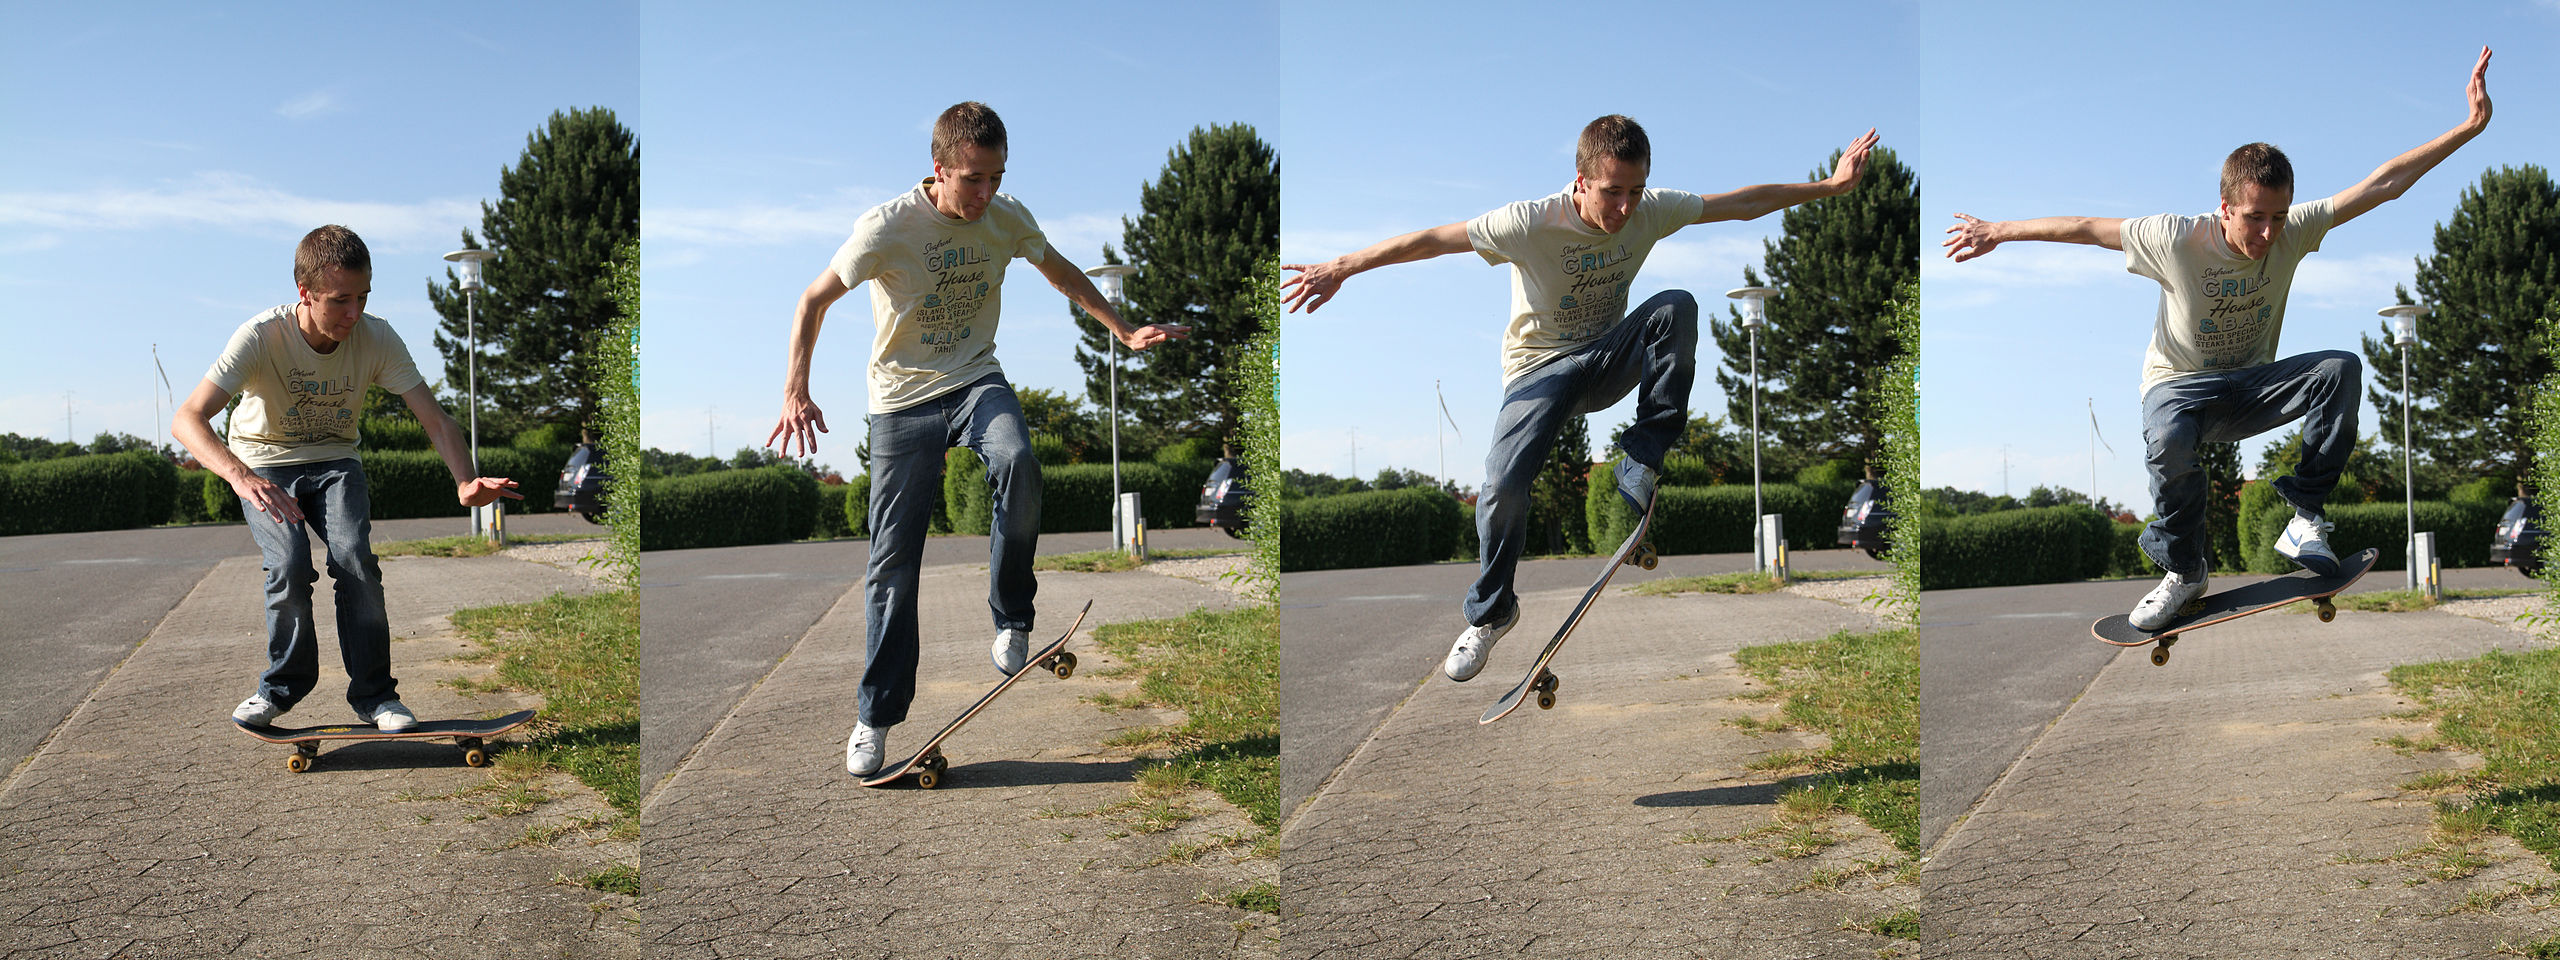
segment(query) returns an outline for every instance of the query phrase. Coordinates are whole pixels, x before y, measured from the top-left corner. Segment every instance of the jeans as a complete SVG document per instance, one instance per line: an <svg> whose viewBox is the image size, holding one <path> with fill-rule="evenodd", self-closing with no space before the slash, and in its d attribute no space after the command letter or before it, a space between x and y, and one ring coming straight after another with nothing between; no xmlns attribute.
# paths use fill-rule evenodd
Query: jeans
<svg viewBox="0 0 2560 960"><path fill-rule="evenodd" d="M954 446L966 446L984 460L993 494L989 604L996 629L1032 629L1036 586L1032 566L1040 524L1042 481L1018 400L1004 377L998 373L909 408L870 416L870 469L872 480L867 518L873 532L866 575L866 666L859 685L858 708L862 722L877 729L903 722L914 693L919 651L917 600L921 554L942 482L945 451Z"/></svg>
<svg viewBox="0 0 2560 960"><path fill-rule="evenodd" d="M2209 568L2209 541L2206 527L2208 487L2198 463L2198 442L2235 442L2301 419L2303 454L2294 475L2273 481L2277 495L2301 512L2317 515L2338 482L2355 443L2361 395L2361 363L2353 353L2327 350L2235 370L2191 374L2153 386L2143 397L2146 467L2158 517L2139 538L2143 551L2164 569L2193 580Z"/></svg>
<svg viewBox="0 0 2560 960"><path fill-rule="evenodd" d="M1481 570L1461 609L1470 625L1485 625L1509 617L1517 603L1513 579L1528 536L1527 524L1532 488L1568 418L1605 410L1637 390L1635 420L1618 441L1628 458L1658 471L1664 456L1688 424L1687 403L1695 371L1699 305L1687 291L1667 290L1644 301L1597 341L1528 371L1507 384L1485 468L1485 480L1477 507Z"/></svg>
<svg viewBox="0 0 2560 960"><path fill-rule="evenodd" d="M261 678L258 695L287 710L311 693L318 680L318 642L311 591L319 576L312 565L310 532L323 541L335 593L335 619L341 656L350 681L346 698L361 716L369 717L375 707L396 699L396 681L390 674L390 638L378 560L370 549L369 490L361 464L356 458L253 469L256 474L280 486L306 517L302 524L282 524L243 500L244 515L264 563L269 666Z"/></svg>

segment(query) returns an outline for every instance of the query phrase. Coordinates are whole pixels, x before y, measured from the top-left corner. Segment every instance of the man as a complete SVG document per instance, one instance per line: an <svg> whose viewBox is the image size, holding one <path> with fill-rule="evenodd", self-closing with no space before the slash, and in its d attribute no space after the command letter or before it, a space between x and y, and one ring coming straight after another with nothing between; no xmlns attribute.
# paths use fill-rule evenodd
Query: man
<svg viewBox="0 0 2560 960"><path fill-rule="evenodd" d="M395 331L385 320L363 312L372 281L369 253L360 237L341 225L314 229L298 244L294 271L298 301L266 311L239 327L203 380L178 408L171 430L196 460L225 480L239 497L264 565L269 664L255 692L232 715L241 722L264 726L309 695L318 681L318 649L310 586L316 582L305 525L324 542L335 591L335 614L350 703L360 717L389 733L406 730L416 718L398 699L389 661L390 640L378 562L369 544L369 489L357 452L358 426L368 386L378 385L402 398L424 427L455 481L457 502L476 507L503 498L522 499L513 480L477 477L462 428L442 410ZM209 424L237 392L241 397L224 444Z"/></svg>
<svg viewBox="0 0 2560 960"><path fill-rule="evenodd" d="M1847 192L1858 182L1876 137L1872 129L1849 145L1831 177L1816 182L1760 185L1711 196L1648 188L1650 141L1634 119L1612 114L1587 124L1577 145L1575 180L1562 192L1537 200L1514 203L1470 220L1402 235L1317 265L1285 265L1288 307L1312 312L1330 300L1349 277L1377 267L1474 250L1489 263L1512 265L1512 308L1503 348L1504 394L1478 505L1481 571L1462 608L1467 623L1444 662L1444 675L1461 682L1480 672L1488 652L1518 619L1513 577L1524 545L1531 486L1567 419L1609 408L1634 389L1639 397L1635 420L1618 442L1626 455L1616 473L1617 490L1640 511L1650 502L1664 455L1685 428L1697 338L1697 303L1688 292L1669 289L1628 310L1631 283L1655 243L1688 224L1751 219L1804 202Z"/></svg>
<svg viewBox="0 0 2560 960"><path fill-rule="evenodd" d="M2484 46L2469 80L2467 118L2452 130L2387 162L2355 185L2326 198L2295 204L2292 168L2283 153L2265 142L2241 146L2225 160L2218 213L2199 216L2158 215L2129 220L2072 216L1990 223L1961 213L1944 246L1957 262L1981 256L2005 241L2032 240L2090 244L2125 251L2128 271L2159 282L2161 295L2142 379L2146 466L2157 515L2139 541L2146 554L2166 572L2162 582L2136 605L2129 618L2136 629L2157 630L2206 589L2209 566L2206 482L2198 466L2198 442L2234 442L2301 419L2303 455L2295 475L2275 480L2274 489L2295 511L2274 549L2324 576L2339 569L2322 510L2355 445L2361 366L2353 352L2327 351L2278 360L2276 350L2289 288L2299 260L2317 249L2326 232L2395 197L2484 129L2492 114L2484 76L2492 52Z"/></svg>
<svg viewBox="0 0 2560 960"><path fill-rule="evenodd" d="M1029 260L1053 286L1135 351L1188 333L1183 325L1128 326L1081 271L1050 247L1024 205L999 192L1009 148L1001 119L984 103L966 102L947 109L932 127L933 175L903 195L866 212L828 266L802 294L795 314L783 413L767 444L780 437L783 455L815 455L815 435L827 429L809 386L811 357L828 307L864 281L876 281L871 303L877 328L868 369L871 485L868 521L873 533L866 577L866 667L858 692L859 717L847 745L847 772L866 777L880 768L888 728L903 721L914 692L919 640L916 600L921 555L948 448L965 445L984 459L993 493L989 602L996 630L990 658L1008 676L1025 666L1036 585L1031 566L1040 524L1041 478L1018 402L993 353L1005 264L1015 256Z"/></svg>

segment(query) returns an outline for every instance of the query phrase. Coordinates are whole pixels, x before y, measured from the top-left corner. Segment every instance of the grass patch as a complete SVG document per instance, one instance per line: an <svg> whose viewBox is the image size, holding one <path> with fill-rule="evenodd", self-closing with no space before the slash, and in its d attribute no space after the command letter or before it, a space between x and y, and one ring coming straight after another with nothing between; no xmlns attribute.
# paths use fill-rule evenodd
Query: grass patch
<svg viewBox="0 0 2560 960"><path fill-rule="evenodd" d="M2440 601L2415 590L2385 590L2336 595L2332 600L2339 609L2383 613L2412 612L2436 608ZM2528 595L2539 592L2529 588L2501 588L2493 589L2442 590L2442 600L2478 599ZM2287 606L2287 613L2309 612L2313 607L2308 600Z"/></svg>
<svg viewBox="0 0 2560 960"><path fill-rule="evenodd" d="M1826 733L1830 745L1818 752L1784 751L1752 766L1762 769L1806 769L1815 774L1812 782L1790 791L1781 801L1781 820L1807 826L1835 812L1854 814L1888 836L1906 856L1918 851L1917 672L1917 630L1903 628L1871 633L1837 633L1821 640L1745 647L1735 654L1737 664L1749 675L1786 698L1780 712L1784 725ZM1782 846L1800 849L1805 843L1791 839Z"/></svg>
<svg viewBox="0 0 2560 960"><path fill-rule="evenodd" d="M485 556L500 551L500 546L484 538L470 535L378 542L371 545L377 557L408 556L446 557L457 558ZM515 544L601 540L602 534L537 534L510 536L510 541Z"/></svg>
<svg viewBox="0 0 2560 960"><path fill-rule="evenodd" d="M2419 718L2433 722L2433 732L2427 739L2483 756L2482 767L2428 778L2440 789L2461 791L2461 798L2438 801L2436 823L2441 845L2461 847L2484 833L2506 834L2560 870L2560 649L2545 648L2521 653L2495 651L2470 660L2408 665L2392 668L2386 676L2400 691L2419 703ZM2434 874L2462 874L2477 869L2467 856L2446 856Z"/></svg>
<svg viewBox="0 0 2560 960"><path fill-rule="evenodd" d="M1770 576L1754 571L1744 571L1724 574L1656 579L1635 586L1632 591L1638 595L1667 596L1688 593L1757 594L1777 591L1787 586ZM1883 576L1875 571L1793 571L1791 581L1831 581Z"/></svg>
<svg viewBox="0 0 2560 960"><path fill-rule="evenodd" d="M1919 940L1919 922L1916 908L1906 908L1855 924L1855 928L1879 935L1900 939Z"/></svg>
<svg viewBox="0 0 2560 960"><path fill-rule="evenodd" d="M1204 896L1204 900L1226 904L1231 907L1276 915L1280 913L1280 901L1276 884L1266 881L1211 896Z"/></svg>
<svg viewBox="0 0 2560 960"><path fill-rule="evenodd" d="M1095 631L1099 646L1129 665L1124 672L1139 677L1135 695L1096 700L1105 707L1152 705L1181 711L1186 719L1179 726L1145 729L1114 739L1118 745L1171 748L1175 755L1141 770L1133 800L1138 832L1153 832L1191 818L1180 796L1194 790L1211 790L1247 814L1267 838L1279 823L1277 688L1278 658L1277 606L1261 605L1232 611L1196 611L1179 618L1111 624ZM1256 844L1260 856L1268 845Z"/></svg>
<svg viewBox="0 0 2560 960"><path fill-rule="evenodd" d="M462 610L451 617L456 628L485 649L465 659L495 663L498 683L542 696L544 704L535 739L501 754L501 773L511 764L524 764L532 776L548 770L568 773L603 794L625 821L635 823L639 798L638 698L639 606L637 591L626 590L584 595L558 594L537 602ZM621 833L629 824L616 822L609 827Z"/></svg>
<svg viewBox="0 0 2560 960"><path fill-rule="evenodd" d="M641 893L640 874L636 867L628 865L619 865L587 875L579 879L579 885L596 891L636 896Z"/></svg>
<svg viewBox="0 0 2560 960"><path fill-rule="evenodd" d="M1043 555L1035 558L1033 570L1043 572L1084 572L1107 573L1136 569L1142 563L1119 550L1104 549L1074 553ZM1241 555L1243 551L1235 549L1169 549L1150 551L1150 561L1157 560Z"/></svg>

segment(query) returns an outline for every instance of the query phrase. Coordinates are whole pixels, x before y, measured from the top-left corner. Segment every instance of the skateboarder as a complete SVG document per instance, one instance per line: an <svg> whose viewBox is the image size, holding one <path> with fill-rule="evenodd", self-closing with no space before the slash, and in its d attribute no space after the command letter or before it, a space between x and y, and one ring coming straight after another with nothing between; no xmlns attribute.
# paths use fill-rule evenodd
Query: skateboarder
<svg viewBox="0 0 2560 960"><path fill-rule="evenodd" d="M357 451L358 425L369 385L399 395L419 420L451 473L458 503L474 506L521 497L511 479L477 477L463 430L440 406L398 335L386 321L363 311L372 282L369 252L360 237L341 225L315 228L298 244L293 265L298 301L265 311L239 327L202 381L178 408L172 432L198 461L226 481L238 496L264 565L269 665L256 692L236 708L233 719L262 727L297 705L318 683L318 648L311 589L316 580L306 528L324 542L335 591L336 628L349 684L347 696L358 716L387 732L406 730L416 719L398 700L389 660L390 639L378 562L370 548L369 489ZM209 424L238 393L226 445Z"/></svg>
<svg viewBox="0 0 2560 960"><path fill-rule="evenodd" d="M797 302L782 411L768 444L779 438L783 455L814 456L816 434L828 431L809 385L812 354L829 306L865 281L875 281L871 309L877 326L868 367L871 544L866 577L866 668L858 690L859 717L847 746L847 772L866 777L880 768L886 729L904 720L915 686L919 638L916 597L921 555L947 449L965 445L984 459L993 493L989 602L996 631L990 658L1008 676L1024 667L1036 585L1031 568L1040 524L1041 478L1018 402L993 353L1006 262L1026 258L1057 289L1136 351L1188 333L1183 325L1128 326L1087 277L1049 245L1026 207L998 191L1009 154L1004 125L986 104L967 101L944 110L932 128L932 178L863 214L850 237Z"/></svg>
<svg viewBox="0 0 2560 960"><path fill-rule="evenodd" d="M2296 204L2289 159L2270 143L2247 143L2224 161L2218 212L2195 216L2167 214L2131 219L2060 217L1990 223L1959 212L1944 247L1956 262L1982 256L2004 241L2033 240L2091 244L2124 251L2128 271L2159 282L2161 295L2141 382L2148 479L2158 516L2139 539L2144 552L2167 573L2128 615L2136 629L2156 630L2207 588L2207 487L2198 465L2198 442L2234 442L2302 419L2302 457L2295 475L2276 480L2274 489L2295 511L2274 549L2324 577L2339 569L2322 510L2354 447L2362 368L2356 354L2332 350L2277 360L2276 346L2296 265L2335 227L2403 194L2414 182L2483 130L2492 113L2484 76L2492 52L2484 46L2468 81L2468 117L2450 131L2389 161L2352 186L2329 197Z"/></svg>
<svg viewBox="0 0 2560 960"><path fill-rule="evenodd" d="M1655 243L1689 224L1749 219L1855 187L1877 136L1872 129L1849 145L1832 175L1816 182L1760 185L1708 196L1648 187L1650 140L1634 119L1612 114L1592 121L1581 133L1576 152L1576 177L1565 190L1540 199L1514 203L1475 218L1402 235L1316 265L1285 265L1288 307L1312 312L1330 300L1349 277L1377 267L1474 250L1489 263L1512 265L1512 308L1503 348L1504 401L1499 412L1477 515L1481 545L1480 574L1461 608L1467 623L1442 665L1446 676L1462 682L1478 674L1490 649L1518 620L1513 578L1525 539L1531 487L1567 418L1607 409L1634 390L1639 398L1634 423L1618 441L1626 455L1615 476L1617 490L1640 511L1650 501L1664 455L1685 428L1697 338L1697 301L1684 290L1665 290L1628 309L1632 281Z"/></svg>

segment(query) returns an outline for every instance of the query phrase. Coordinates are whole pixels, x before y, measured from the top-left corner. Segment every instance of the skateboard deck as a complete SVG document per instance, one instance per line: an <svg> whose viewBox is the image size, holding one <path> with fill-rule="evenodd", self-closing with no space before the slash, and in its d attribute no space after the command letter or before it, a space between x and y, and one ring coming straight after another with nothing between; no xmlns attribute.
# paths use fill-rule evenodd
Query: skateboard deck
<svg viewBox="0 0 2560 960"><path fill-rule="evenodd" d="M1621 566L1639 565L1648 570L1657 568L1659 557L1647 536L1656 501L1649 499L1633 530L1577 604L1531 666L1526 676L1480 717L1480 726L1506 718L1533 694L1541 709L1552 709L1561 681L1548 669L1550 662Z"/></svg>
<svg viewBox="0 0 2560 960"><path fill-rule="evenodd" d="M865 787L885 786L913 770L918 787L928 789L938 787L949 762L939 749L943 741L1024 677L1036 671L1046 670L1062 680L1071 677L1076 664L1076 656L1064 649L1089 612L1092 604L1090 599L1080 611L1074 623L1049 645L1030 654L1023 668L1008 676L940 730L912 756L900 763L882 767L880 771L859 781Z"/></svg>
<svg viewBox="0 0 2560 960"><path fill-rule="evenodd" d="M2130 625L2129 614L2113 615L2094 622L2092 632L2097 639L2116 646L2156 645L2149 657L2154 666L2166 666L2170 648L2183 633L2301 601L2315 600L2319 619L2325 623L2335 619L2335 606L2329 599L2354 583L2372 568L2378 557L2377 548L2369 548L2342 559L2339 572L2325 577L2307 569L2204 596L2192 601L2177 617L2159 630L2145 632Z"/></svg>
<svg viewBox="0 0 2560 960"><path fill-rule="evenodd" d="M231 722L252 736L267 742L295 746L295 752L286 759L287 769L297 773L309 771L316 759L320 740L386 740L451 738L464 751L463 762L476 768L490 763L490 751L484 740L516 730L537 716L535 710L527 709L491 720L455 719L422 721L400 732L386 732L371 724L342 724L300 728L253 725L235 719Z"/></svg>

